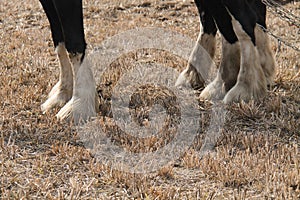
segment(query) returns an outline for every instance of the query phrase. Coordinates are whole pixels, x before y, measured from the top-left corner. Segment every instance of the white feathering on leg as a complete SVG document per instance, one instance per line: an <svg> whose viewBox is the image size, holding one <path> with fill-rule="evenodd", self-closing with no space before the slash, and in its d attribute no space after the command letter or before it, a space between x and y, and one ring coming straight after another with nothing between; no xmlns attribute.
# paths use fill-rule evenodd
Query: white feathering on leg
<svg viewBox="0 0 300 200"><path fill-rule="evenodd" d="M75 87L74 100L73 111L74 121L78 123L81 119L85 121L92 117L96 116L96 87L95 82L92 71L88 62L85 62L79 69Z"/></svg>
<svg viewBox="0 0 300 200"><path fill-rule="evenodd" d="M188 69L184 69L180 74L177 79L175 85L177 87L181 86L188 87L189 87L190 84L189 83L187 79L188 73L187 75Z"/></svg>
<svg viewBox="0 0 300 200"><path fill-rule="evenodd" d="M237 77L239 69L240 63L240 50L239 43L237 42L233 44L230 44L230 43L226 41L224 37L222 37L222 58L219 69L218 70L216 78L207 86L205 88L201 93L200 95L200 99L211 100L218 100L223 99L228 89L225 88L229 86L230 85L232 86L231 87L235 84Z"/></svg>
<svg viewBox="0 0 300 200"><path fill-rule="evenodd" d="M241 48L241 63L240 70L238 75L237 82L233 88L228 92L224 98L224 103L229 103L234 101L243 100L247 101L253 99L258 99L262 97L266 94L267 84L265 76L262 68L260 63L259 56L257 49L252 42L250 37L246 34L239 22L233 19L233 26L236 33L239 39Z"/></svg>
<svg viewBox="0 0 300 200"><path fill-rule="evenodd" d="M61 106L63 105L71 98L73 89L73 77L71 65L66 48L65 47L64 43L59 43L59 44L56 49L56 52L58 56L60 64L60 73L59 80L56 84L51 90L46 101L46 102L41 105L41 108L44 113L56 106Z"/></svg>
<svg viewBox="0 0 300 200"><path fill-rule="evenodd" d="M215 49L215 39L214 35L200 32L199 36L192 52L189 59L188 64L185 70L181 72L181 73L177 79L175 86L190 86L194 88L204 87L203 86L206 80L207 82L211 69L212 64L213 66L212 59L213 55L214 57Z"/></svg>
<svg viewBox="0 0 300 200"><path fill-rule="evenodd" d="M255 28L255 32L257 48L259 53L260 63L264 72L267 82L268 85L272 85L274 84L275 68L275 61L273 53L271 49L269 39L267 33L257 26Z"/></svg>
<svg viewBox="0 0 300 200"><path fill-rule="evenodd" d="M71 62L73 63L74 75L77 77L74 81L74 85L73 96L71 100L61 109L57 115L58 119L72 118L76 124L83 122L96 115L96 89L95 82L91 68L89 63L85 60L82 64L79 59L82 55L74 55L69 57L71 57Z"/></svg>

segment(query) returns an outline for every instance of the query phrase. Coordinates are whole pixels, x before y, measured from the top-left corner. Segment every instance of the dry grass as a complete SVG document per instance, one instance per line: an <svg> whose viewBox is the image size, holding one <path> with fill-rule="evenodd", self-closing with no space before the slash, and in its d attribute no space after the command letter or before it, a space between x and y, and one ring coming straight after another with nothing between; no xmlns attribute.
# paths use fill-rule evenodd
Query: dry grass
<svg viewBox="0 0 300 200"><path fill-rule="evenodd" d="M207 156L200 160L196 154L202 142L203 134L199 136L192 148L181 157L176 164L166 166L156 173L150 174L132 174L112 169L105 165L101 165L86 148L77 142L76 131L69 123L57 121L54 116L58 109L46 114L41 114L40 105L45 99L52 86L56 83L58 76L57 60L52 47L48 23L37 1L16 1L0 0L0 41L1 45L0 58L0 107L0 198L7 199L107 199L113 198L126 199L300 199L300 90L299 53L283 45L279 46L276 40L272 40L272 49L276 52L277 68L275 84L270 90L267 97L260 102L234 104L227 107L228 113L222 136L218 142L215 157ZM89 50L95 48L106 38L122 31L136 27L157 26L180 32L196 39L199 28L197 12L191 1L174 0L170 1L147 1L139 0L127 1L123 0L105 1L92 0L84 3L86 34ZM158 61L181 71L185 62L170 55L145 50L119 59L111 67L124 69L127 64L146 56L151 62ZM299 30L271 14L267 17L269 26L274 33L299 46ZM284 5L299 17L300 2ZM113 84L103 84L100 88L107 101ZM209 105L200 103L199 108L209 117ZM109 103L102 102L102 111L108 116ZM112 80L117 80L121 72L114 71ZM208 123L203 120L203 128Z"/></svg>

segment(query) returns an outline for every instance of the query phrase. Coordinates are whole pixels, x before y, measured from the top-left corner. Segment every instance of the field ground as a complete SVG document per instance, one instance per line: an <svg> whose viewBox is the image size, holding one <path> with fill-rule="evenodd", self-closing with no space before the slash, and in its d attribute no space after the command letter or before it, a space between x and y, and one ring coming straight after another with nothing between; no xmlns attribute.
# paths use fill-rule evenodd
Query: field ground
<svg viewBox="0 0 300 200"><path fill-rule="evenodd" d="M115 170L96 161L92 153L78 141L77 132L68 122L60 122L55 118L58 108L42 115L40 107L51 88L57 82L59 72L57 59L53 49L48 23L38 1L0 0L0 7L0 97L0 197L4 199L154 199L300 199L300 72L299 53L274 39L271 40L277 63L277 71L274 85L270 89L266 98L259 102L242 103L229 105L225 125L222 130L223 136L219 138L215 156L206 156L200 161L197 155L201 143L201 138L183 155L173 164L164 167L156 173L148 174L133 174ZM199 21L196 9L191 0L148 1L136 0L114 0L108 1L92 0L84 3L84 11L87 43L89 52L100 45L103 40L118 33L137 27L161 27L184 34L196 40L199 28ZM268 12L268 24L271 31L299 48L299 28L288 23L278 16ZM178 60L170 55L144 50L145 52L127 55L133 60L145 57L149 60L159 60L181 71L184 67L184 61ZM295 15L300 17L300 1L283 5ZM113 63L121 69L127 66L122 61ZM209 105L199 105L199 109L209 112ZM219 63L220 53L215 58L216 63ZM203 127L207 123L203 118Z"/></svg>

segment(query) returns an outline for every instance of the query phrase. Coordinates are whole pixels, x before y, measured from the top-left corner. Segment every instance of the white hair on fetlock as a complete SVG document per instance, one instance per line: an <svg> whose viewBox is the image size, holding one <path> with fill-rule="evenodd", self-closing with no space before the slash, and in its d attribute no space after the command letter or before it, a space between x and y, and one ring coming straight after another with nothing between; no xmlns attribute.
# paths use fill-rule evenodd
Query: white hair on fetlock
<svg viewBox="0 0 300 200"><path fill-rule="evenodd" d="M220 73L218 73L216 78L209 84L208 84L200 94L200 99L205 100L218 100L222 99L225 95L225 91L223 87L223 83L224 83L221 77Z"/></svg>
<svg viewBox="0 0 300 200"><path fill-rule="evenodd" d="M238 21L233 18L232 22L234 30L238 37L240 44L241 48L241 63L240 70L238 75L237 82L233 88L228 92L224 98L224 103L229 103L235 101L243 100L247 101L253 99L257 99L262 97L266 95L267 86L266 79L262 68L260 63L259 54L257 49L252 42L251 39L243 29L241 25Z"/></svg>
<svg viewBox="0 0 300 200"><path fill-rule="evenodd" d="M175 86L191 86L194 88L204 87L205 81L208 81L213 63L212 60L213 55L214 57L215 49L215 38L213 34L200 33L195 46L189 58L188 64L186 68L181 72L176 81Z"/></svg>
<svg viewBox="0 0 300 200"><path fill-rule="evenodd" d="M81 121L81 120L85 121L92 117L96 116L96 87L95 82L92 71L89 66L90 66L86 61L79 69L74 94L74 104L73 106L74 112L73 114L75 123Z"/></svg>
<svg viewBox="0 0 300 200"><path fill-rule="evenodd" d="M274 84L275 68L275 59L270 45L269 38L266 32L263 31L260 27L256 26L255 28L255 32L257 48L258 49L260 62L266 78L267 82L268 85L272 85Z"/></svg>
<svg viewBox="0 0 300 200"><path fill-rule="evenodd" d="M183 70L178 77L175 84L176 87L181 87L181 86L185 87L189 87L190 85L189 81L188 80L188 68L187 68Z"/></svg>
<svg viewBox="0 0 300 200"><path fill-rule="evenodd" d="M240 49L239 44L238 42L231 44L230 43L226 41L224 37L222 37L222 56L220 65L217 74L216 78L207 86L205 88L201 93L200 95L200 99L207 100L218 100L223 99L227 91L226 86L227 85L234 85L236 81L239 69L240 61ZM234 82L233 84L231 83Z"/></svg>
<svg viewBox="0 0 300 200"><path fill-rule="evenodd" d="M81 64L79 57L82 55L78 54L79 55L73 55L71 58L73 65L74 74L76 75L76 79L74 79L74 83L73 96L71 100L61 109L57 115L58 119L63 119L72 117L75 124L86 121L92 117L96 116L96 87L95 82L92 71L90 67L91 64L85 59Z"/></svg>
<svg viewBox="0 0 300 200"><path fill-rule="evenodd" d="M64 43L59 43L59 44L56 49L56 53L57 53L60 65L60 73L59 80L51 90L48 96L48 99L41 105L41 109L44 113L56 106L62 106L72 97L73 85L73 77L71 65L66 48L65 47Z"/></svg>

